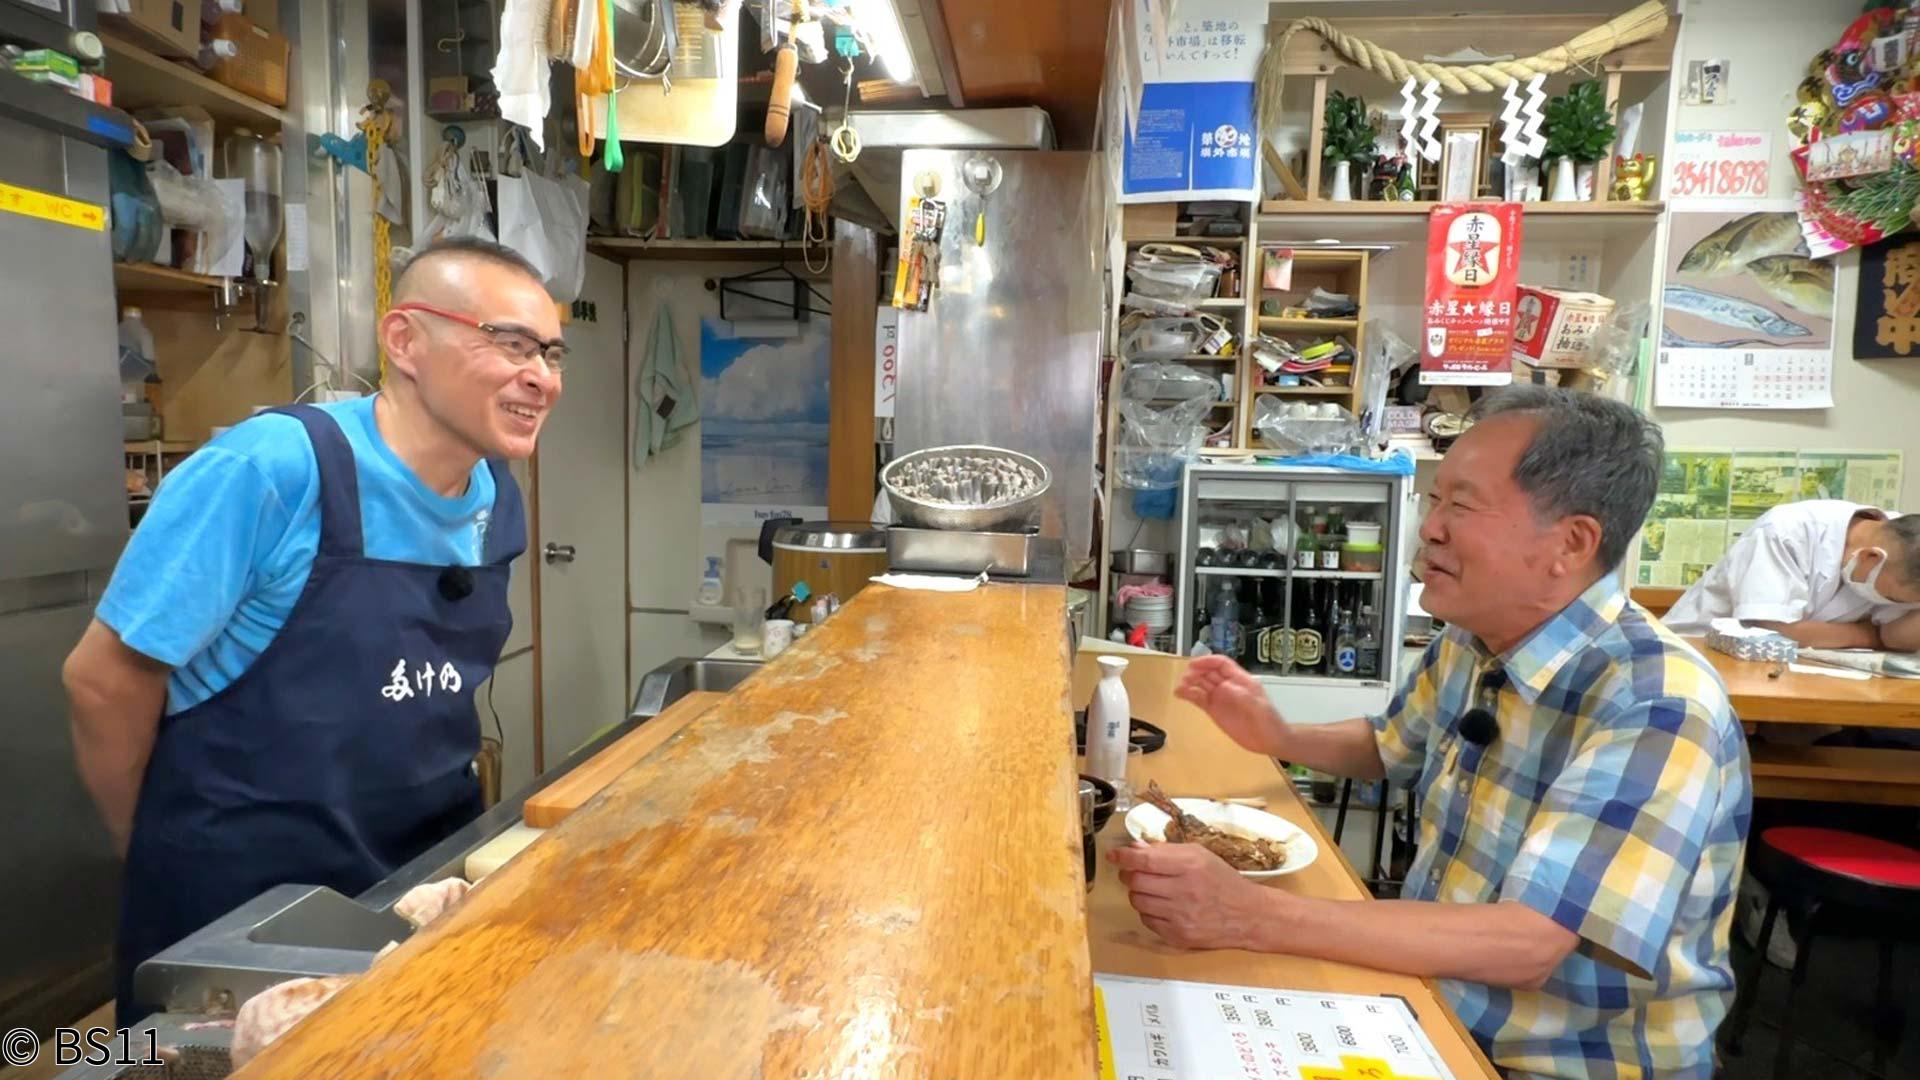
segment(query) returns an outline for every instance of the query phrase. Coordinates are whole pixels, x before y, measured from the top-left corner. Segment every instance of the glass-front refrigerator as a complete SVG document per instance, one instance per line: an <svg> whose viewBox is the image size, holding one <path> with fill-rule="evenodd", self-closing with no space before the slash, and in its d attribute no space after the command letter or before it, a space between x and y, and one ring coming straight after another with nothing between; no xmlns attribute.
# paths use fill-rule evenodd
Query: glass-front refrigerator
<svg viewBox="0 0 1920 1080"><path fill-rule="evenodd" d="M1176 627L1180 652L1206 651L1233 657L1259 679L1290 721L1325 722L1382 711L1400 676L1407 579L1410 478L1327 469L1231 465L1194 465L1185 472L1181 504Z"/></svg>

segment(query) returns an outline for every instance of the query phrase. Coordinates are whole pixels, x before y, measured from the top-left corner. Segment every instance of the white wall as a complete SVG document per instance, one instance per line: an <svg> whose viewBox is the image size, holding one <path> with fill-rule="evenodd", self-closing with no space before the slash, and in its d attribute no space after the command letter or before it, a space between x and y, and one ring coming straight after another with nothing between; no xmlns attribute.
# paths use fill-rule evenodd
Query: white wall
<svg viewBox="0 0 1920 1080"><path fill-rule="evenodd" d="M1650 410L1663 427L1670 445L1775 449L1809 448L1901 450L1905 455L1901 507L1920 509L1920 391L1920 360L1855 361L1851 349L1858 278L1858 252L1837 256L1837 317L1835 325L1834 409L1759 413L1672 409ZM1732 103L1719 106L1677 105L1675 130L1764 130L1774 135L1774 160L1769 188L1789 198L1798 185L1786 154L1791 144L1783 120L1795 101L1795 90L1814 52L1831 44L1861 9L1853 0L1690 0L1681 26L1679 83L1688 59L1724 58L1730 60ZM1671 145L1662 158L1662 173L1671 157Z"/></svg>
<svg viewBox="0 0 1920 1080"><path fill-rule="evenodd" d="M701 624L689 619L708 554L725 554L728 540L756 540L758 529L706 527L700 521L700 427L688 427L680 443L637 469L628 463L630 506L629 550L633 672L636 682L656 665L678 656L701 655L726 641L730 630L724 625ZM697 378L701 318L718 316L718 295L705 289L706 279L741 274L758 268L748 263L675 263L636 261L631 266L629 286L629 384L645 363L655 315L661 304L669 304L681 355ZM769 588L770 574L766 565L750 557L732 561L726 583L729 593L737 584Z"/></svg>

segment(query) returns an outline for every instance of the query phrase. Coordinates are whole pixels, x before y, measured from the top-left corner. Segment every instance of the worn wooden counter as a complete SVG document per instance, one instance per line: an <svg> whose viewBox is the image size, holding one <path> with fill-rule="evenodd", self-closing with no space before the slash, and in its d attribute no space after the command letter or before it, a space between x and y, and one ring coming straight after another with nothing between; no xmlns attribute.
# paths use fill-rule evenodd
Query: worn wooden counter
<svg viewBox="0 0 1920 1080"><path fill-rule="evenodd" d="M1144 927L1128 902L1126 891L1105 855L1113 846L1129 842L1122 822L1116 817L1099 835L1100 868L1088 905L1088 934L1095 972L1252 986L1362 994L1393 994L1405 999L1456 1080L1496 1076L1490 1064L1429 980L1327 961L1238 950L1192 951L1169 945ZM1151 778L1174 797L1265 797L1268 810L1312 833L1321 853L1310 867L1273 881L1272 886L1330 899L1368 900L1365 886L1275 762L1239 748L1200 710L1171 695L1186 662L1170 656L1131 656L1126 678L1133 715L1168 731L1165 749L1133 759L1131 778L1142 788ZM1093 655L1082 653L1075 670L1075 702L1089 701L1098 674Z"/></svg>
<svg viewBox="0 0 1920 1080"><path fill-rule="evenodd" d="M237 1074L246 1078L390 1078L646 1077L650 1079L1088 1077L1094 1072L1091 1001L1062 589L994 585L967 595L912 593L874 586L637 765Z"/></svg>

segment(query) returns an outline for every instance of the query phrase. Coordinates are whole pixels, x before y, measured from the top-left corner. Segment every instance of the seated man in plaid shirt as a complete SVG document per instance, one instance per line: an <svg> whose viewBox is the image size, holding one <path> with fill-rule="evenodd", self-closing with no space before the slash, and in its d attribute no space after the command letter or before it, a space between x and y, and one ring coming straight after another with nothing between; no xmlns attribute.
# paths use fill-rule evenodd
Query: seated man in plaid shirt
<svg viewBox="0 0 1920 1080"><path fill-rule="evenodd" d="M1488 1056L1510 1077L1710 1077L1713 1034L1734 997L1728 938L1751 803L1744 738L1713 667L1625 596L1616 571L1655 494L1663 448L1658 429L1625 404L1568 391L1528 385L1491 394L1441 466L1421 530L1424 607L1450 624L1413 668L1385 716L1318 725L1288 725L1253 679L1226 657L1197 658L1179 691L1246 749L1339 775L1414 785L1421 803L1418 846L1401 901L1329 902L1254 883L1196 845L1131 846L1113 853L1144 923L1169 942L1193 948L1242 948L1310 956L1436 979Z"/></svg>

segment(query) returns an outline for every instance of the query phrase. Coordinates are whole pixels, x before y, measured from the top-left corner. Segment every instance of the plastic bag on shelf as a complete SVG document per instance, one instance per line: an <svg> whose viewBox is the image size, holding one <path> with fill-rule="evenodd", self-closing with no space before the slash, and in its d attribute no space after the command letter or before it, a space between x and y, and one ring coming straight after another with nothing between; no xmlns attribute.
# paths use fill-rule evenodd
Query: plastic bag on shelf
<svg viewBox="0 0 1920 1080"><path fill-rule="evenodd" d="M1143 296L1173 301L1191 308L1214 294L1221 272L1221 265L1205 252L1196 248L1172 244L1147 244L1136 250L1129 259L1127 269L1131 291Z"/></svg>
<svg viewBox="0 0 1920 1080"><path fill-rule="evenodd" d="M1196 458L1207 433L1205 421L1212 404L1211 398L1197 397L1169 404L1155 404L1123 398L1119 405L1120 421L1119 440L1115 450L1115 480L1123 487L1135 490L1166 490L1178 487L1185 466Z"/></svg>
<svg viewBox="0 0 1920 1080"><path fill-rule="evenodd" d="M1213 316L1194 315L1190 316L1145 318L1131 322L1122 341L1121 356L1129 362L1166 360L1195 355L1217 355L1231 346L1234 337L1223 321Z"/></svg>
<svg viewBox="0 0 1920 1080"><path fill-rule="evenodd" d="M1122 377L1121 396L1126 401L1164 406L1169 403L1185 403L1198 400L1209 404L1224 399L1225 391L1219 380L1197 369L1181 364L1161 362L1129 363Z"/></svg>
<svg viewBox="0 0 1920 1080"><path fill-rule="evenodd" d="M1270 395L1262 398L1255 406L1254 427L1266 446L1291 454L1318 453L1358 453L1365 444L1361 426L1347 409L1336 407L1334 416L1296 414L1295 410L1302 405L1298 402L1283 402Z"/></svg>
<svg viewBox="0 0 1920 1080"><path fill-rule="evenodd" d="M1614 376L1631 377L1636 373L1643 345L1649 332L1651 305L1643 300L1617 304L1606 324L1597 332L1588 360L1587 368L1603 380Z"/></svg>
<svg viewBox="0 0 1920 1080"><path fill-rule="evenodd" d="M1360 398L1363 410L1360 422L1367 443L1384 448L1386 439L1385 424L1385 404L1400 367L1417 360L1417 351L1389 327L1383 319L1368 320L1366 338L1369 343Z"/></svg>
<svg viewBox="0 0 1920 1080"><path fill-rule="evenodd" d="M1189 305L1178 301L1143 295L1136 292L1127 292L1123 298L1121 304L1122 310L1128 312L1138 312L1153 316L1179 316L1187 314L1191 310Z"/></svg>

